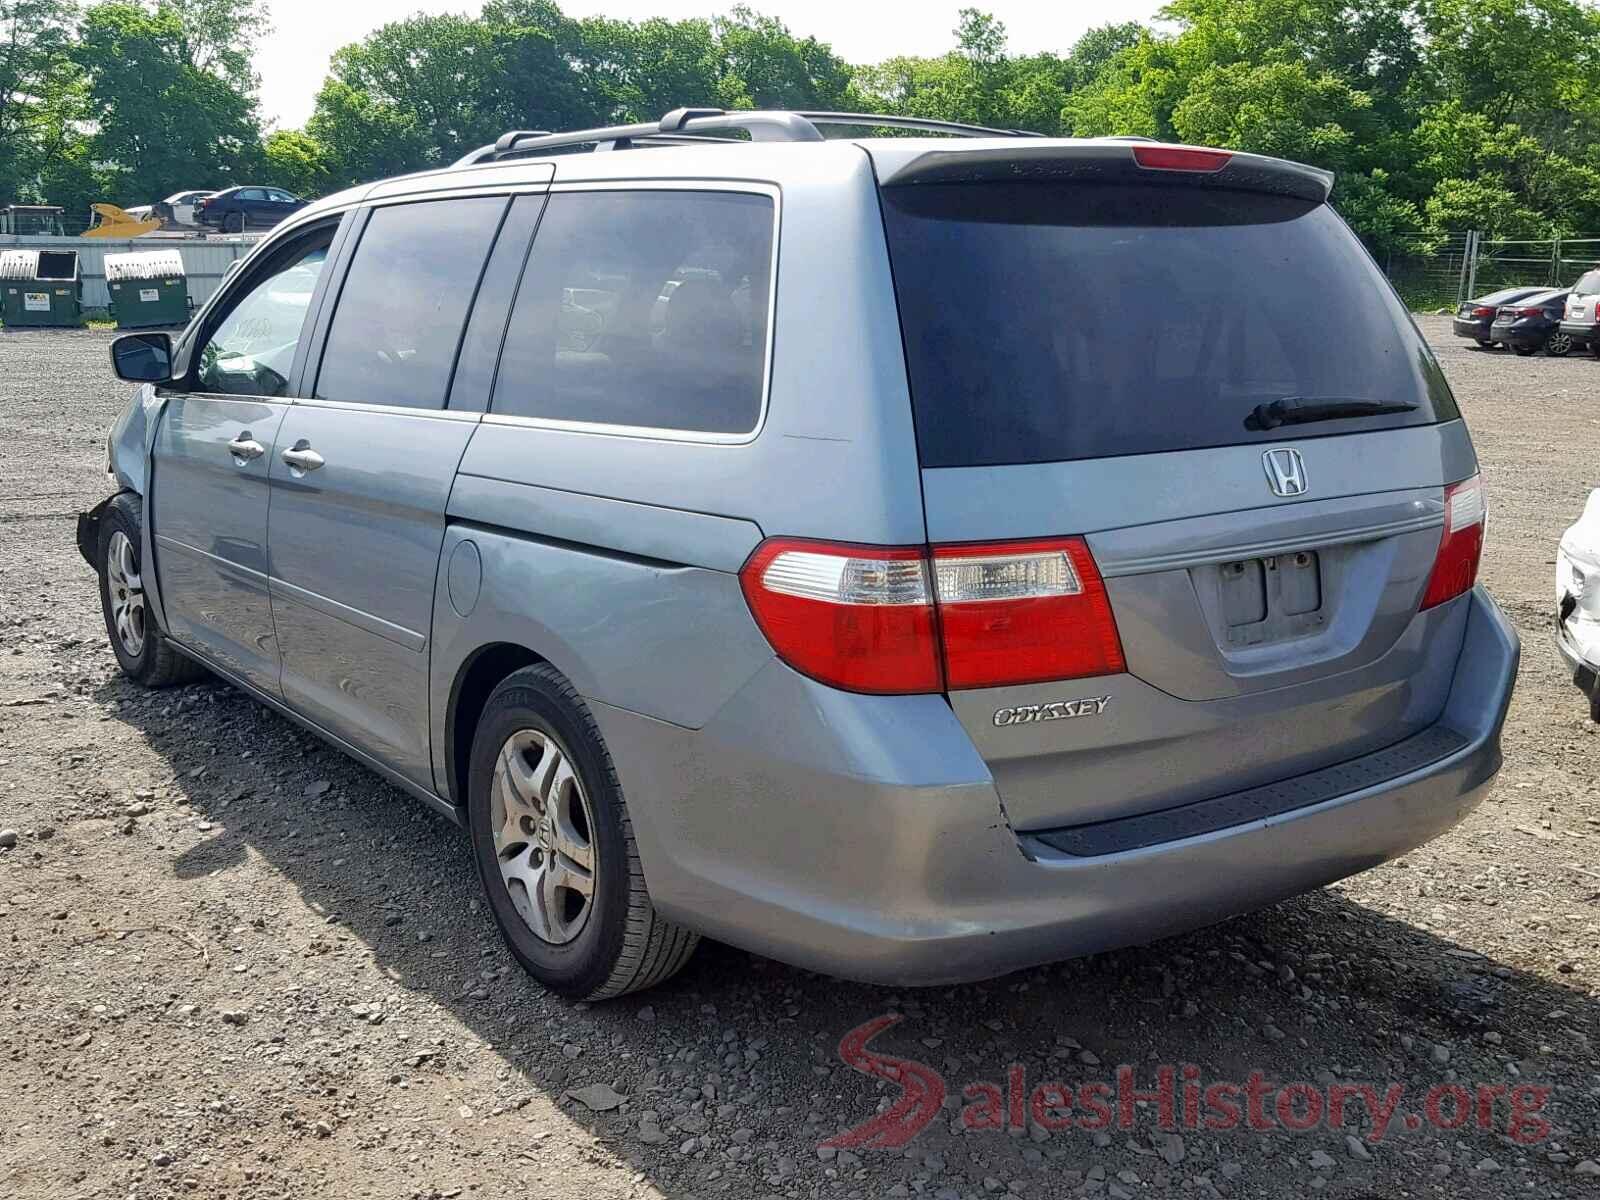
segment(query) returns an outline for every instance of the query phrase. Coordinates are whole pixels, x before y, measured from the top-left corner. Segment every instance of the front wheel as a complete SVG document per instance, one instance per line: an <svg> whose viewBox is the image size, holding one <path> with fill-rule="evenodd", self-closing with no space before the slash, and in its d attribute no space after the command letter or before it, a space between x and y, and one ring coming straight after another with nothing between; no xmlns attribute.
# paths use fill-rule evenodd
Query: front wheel
<svg viewBox="0 0 1600 1200"><path fill-rule="evenodd" d="M1561 357L1568 355L1573 348L1572 336L1559 332L1552 334L1545 344L1545 350L1548 356Z"/></svg>
<svg viewBox="0 0 1600 1200"><path fill-rule="evenodd" d="M176 651L154 624L149 611L142 564L140 498L131 493L122 493L112 500L101 519L97 562L103 613L111 646L122 673L146 687L157 688L189 682L204 676L203 669Z"/></svg>
<svg viewBox="0 0 1600 1200"><path fill-rule="evenodd" d="M498 926L517 961L546 987L573 1000L599 1000L654 986L681 970L698 943L698 935L658 916L648 894L621 788L611 759L590 712L569 682L548 664L516 671L499 685L488 700L474 736L468 775L468 821L476 866Z"/></svg>

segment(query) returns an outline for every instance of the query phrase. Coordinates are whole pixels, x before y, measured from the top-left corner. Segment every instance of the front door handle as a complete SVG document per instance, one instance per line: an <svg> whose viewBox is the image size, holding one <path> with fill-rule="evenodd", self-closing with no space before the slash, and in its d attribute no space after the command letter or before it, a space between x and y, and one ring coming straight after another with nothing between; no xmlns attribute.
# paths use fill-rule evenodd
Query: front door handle
<svg viewBox="0 0 1600 1200"><path fill-rule="evenodd" d="M324 466L325 459L310 447L309 442L302 438L291 447L282 451L281 458L291 468L291 472L298 478L308 472Z"/></svg>
<svg viewBox="0 0 1600 1200"><path fill-rule="evenodd" d="M265 453L265 449L260 443L253 440L250 431L246 430L239 433L228 445L230 453L237 463L242 466L248 462L260 457Z"/></svg>

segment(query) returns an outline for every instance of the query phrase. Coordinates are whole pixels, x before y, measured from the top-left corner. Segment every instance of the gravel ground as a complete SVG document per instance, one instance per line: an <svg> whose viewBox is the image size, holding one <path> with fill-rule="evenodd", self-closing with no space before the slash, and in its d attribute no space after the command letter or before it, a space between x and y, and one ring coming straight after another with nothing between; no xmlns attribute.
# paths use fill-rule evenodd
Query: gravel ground
<svg viewBox="0 0 1600 1200"><path fill-rule="evenodd" d="M838 982L710 944L670 986L595 1008L552 1000L513 966L479 900L464 834L223 685L147 695L120 680L106 645L92 576L73 548L73 515L103 495L102 436L128 391L107 373L104 332L0 335L0 828L18 835L0 863L0 1196L497 1197L522 1186L538 1197L926 1197L1103 1195L1600 1196L1600 804L1595 795L1599 740L1547 641L1553 547L1596 479L1600 363L1481 353L1424 318L1473 427L1492 499L1485 578L1526 639L1521 677L1506 732L1506 767L1493 798L1456 831L1401 861L1280 907L1184 937L961 988L904 993ZM1404 1085L1406 1095L1383 1137L1360 1102L1312 1130L1159 1130L1157 1103L1135 1105L1133 1128L1050 1130L1009 1101L1013 1063L1028 1082L1115 1083L1116 1064L1131 1064L1148 1091L1160 1064L1194 1064L1203 1080ZM1407 1128L1429 1087L1451 1084L1549 1088L1541 1113L1510 1138L1505 1100L1488 1099L1489 1128ZM820 1146L925 1084L931 1073L946 1084L944 1107L909 1145L877 1149ZM903 1017L872 1049L916 1060L899 1082L845 1065L838 1044L853 1027L890 1012ZM960 1112L998 1095L1005 1131L967 1129Z"/></svg>

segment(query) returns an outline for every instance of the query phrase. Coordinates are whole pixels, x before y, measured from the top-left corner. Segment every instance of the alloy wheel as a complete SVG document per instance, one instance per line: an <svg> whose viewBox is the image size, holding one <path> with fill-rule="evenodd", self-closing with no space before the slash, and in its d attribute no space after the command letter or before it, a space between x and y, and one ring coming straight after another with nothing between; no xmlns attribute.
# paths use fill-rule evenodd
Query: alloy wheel
<svg viewBox="0 0 1600 1200"><path fill-rule="evenodd" d="M1570 335L1558 332L1551 335L1546 344L1546 352L1552 356L1565 356L1572 350L1572 340Z"/></svg>
<svg viewBox="0 0 1600 1200"><path fill-rule="evenodd" d="M595 825L589 800L567 752L553 736L540 730L524 729L509 736L498 754L490 791L490 820L500 872L516 910L535 937L556 946L574 940L583 930L593 906L596 881Z"/></svg>
<svg viewBox="0 0 1600 1200"><path fill-rule="evenodd" d="M137 659L143 650L146 634L146 611L145 596L135 550L129 537L122 530L115 530L109 540L106 565L107 587L114 629L124 651L132 658Z"/></svg>

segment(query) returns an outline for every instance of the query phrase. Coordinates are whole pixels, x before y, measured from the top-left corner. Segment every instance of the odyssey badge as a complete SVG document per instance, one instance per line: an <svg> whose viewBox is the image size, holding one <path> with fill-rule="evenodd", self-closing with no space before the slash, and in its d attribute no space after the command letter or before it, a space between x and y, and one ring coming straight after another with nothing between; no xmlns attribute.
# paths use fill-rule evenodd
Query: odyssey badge
<svg viewBox="0 0 1600 1200"><path fill-rule="evenodd" d="M1000 708L993 714L993 724L998 727L1097 716L1104 712L1110 701L1109 695L1064 701Z"/></svg>

